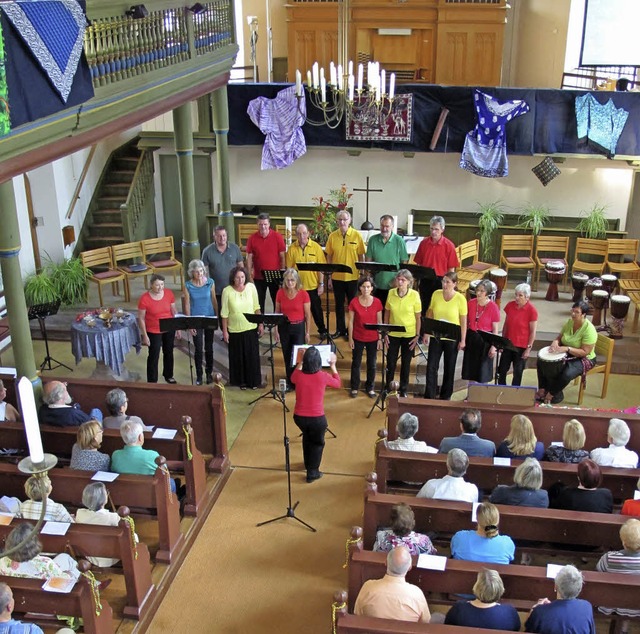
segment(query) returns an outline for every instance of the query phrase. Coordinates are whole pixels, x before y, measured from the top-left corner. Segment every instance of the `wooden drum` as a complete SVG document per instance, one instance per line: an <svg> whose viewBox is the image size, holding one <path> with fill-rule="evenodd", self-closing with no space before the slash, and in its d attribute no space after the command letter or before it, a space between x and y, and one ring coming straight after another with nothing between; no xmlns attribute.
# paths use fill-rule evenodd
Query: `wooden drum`
<svg viewBox="0 0 640 634"><path fill-rule="evenodd" d="M563 352L551 353L548 345L538 351L537 358L537 363L545 377L552 381L564 370L564 362L566 358L566 353Z"/></svg>
<svg viewBox="0 0 640 634"><path fill-rule="evenodd" d="M558 301L559 297L558 292L558 283L562 281L566 271L566 267L563 261L548 261L545 266L545 272L549 286L545 298L548 301Z"/></svg>
<svg viewBox="0 0 640 634"><path fill-rule="evenodd" d="M609 295L612 295L615 289L617 282L617 276L610 274L603 274L601 277L603 289L609 293Z"/></svg>
<svg viewBox="0 0 640 634"><path fill-rule="evenodd" d="M594 310L593 315L592 322L594 326L600 326L602 321L602 310L605 308L609 294L607 291L601 289L597 289L592 291L592 301Z"/></svg>
<svg viewBox="0 0 640 634"><path fill-rule="evenodd" d="M582 300L582 295L586 284L589 278L586 274L577 272L572 275L572 287L574 291L572 302L574 303L578 302Z"/></svg>
<svg viewBox="0 0 640 634"><path fill-rule="evenodd" d="M589 303L592 303L592 294L594 290L602 288L602 280L598 276L594 278L588 279L585 285L585 290L586 298Z"/></svg>
<svg viewBox="0 0 640 634"><path fill-rule="evenodd" d="M502 269L491 269L489 275L491 281L495 284L497 289L496 294L495 302L499 307L501 304L501 298L503 290L506 286L507 280L507 272Z"/></svg>
<svg viewBox="0 0 640 634"><path fill-rule="evenodd" d="M623 295L611 295L610 300L611 329L610 337L614 339L619 339L623 337L623 333L624 321L627 316L630 306L630 297Z"/></svg>

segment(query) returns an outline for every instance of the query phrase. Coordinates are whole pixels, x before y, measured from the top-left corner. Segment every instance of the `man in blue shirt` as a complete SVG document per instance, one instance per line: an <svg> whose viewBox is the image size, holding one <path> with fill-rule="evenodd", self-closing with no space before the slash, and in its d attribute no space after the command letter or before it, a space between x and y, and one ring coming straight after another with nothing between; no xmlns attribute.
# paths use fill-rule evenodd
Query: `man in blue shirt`
<svg viewBox="0 0 640 634"><path fill-rule="evenodd" d="M451 449L456 448L462 449L470 457L493 457L496 451L495 445L492 441L478 437L477 433L481 426L481 412L476 409L467 408L463 412L460 419L462 433L456 437L445 437L441 442L438 452L447 454Z"/></svg>
<svg viewBox="0 0 640 634"><path fill-rule="evenodd" d="M13 619L12 614L15 605L12 590L6 583L0 582L0 634L43 634L43 630L38 626L34 624L21 622Z"/></svg>

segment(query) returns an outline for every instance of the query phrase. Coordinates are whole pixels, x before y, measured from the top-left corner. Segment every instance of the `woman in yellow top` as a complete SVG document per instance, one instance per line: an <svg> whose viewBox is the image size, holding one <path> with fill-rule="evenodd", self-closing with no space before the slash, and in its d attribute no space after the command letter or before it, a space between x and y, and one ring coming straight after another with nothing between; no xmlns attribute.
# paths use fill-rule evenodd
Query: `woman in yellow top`
<svg viewBox="0 0 640 634"><path fill-rule="evenodd" d="M447 272L442 279L442 290L438 290L433 293L426 317L459 325L461 330L461 339L457 341L448 339L437 339L426 334L423 338L424 343L429 342L426 378L425 398L446 400L450 400L453 392L454 376L458 351L464 350L467 327L467 303L465 297L460 293L456 291L457 277L456 272ZM437 379L440 360L444 354L444 369L442 385L437 396Z"/></svg>

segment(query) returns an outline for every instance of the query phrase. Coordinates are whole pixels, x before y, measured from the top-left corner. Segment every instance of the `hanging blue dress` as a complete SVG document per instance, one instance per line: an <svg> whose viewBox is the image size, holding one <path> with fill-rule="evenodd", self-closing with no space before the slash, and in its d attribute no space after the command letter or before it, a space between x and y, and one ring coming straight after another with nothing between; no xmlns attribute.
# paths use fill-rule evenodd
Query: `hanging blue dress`
<svg viewBox="0 0 640 634"><path fill-rule="evenodd" d="M529 105L523 100L517 100L502 102L476 89L474 97L474 101L478 122L474 128L466 135L459 165L463 169L480 176L492 178L508 176L508 162L506 148L506 124L513 119L529 112Z"/></svg>
<svg viewBox="0 0 640 634"><path fill-rule="evenodd" d="M603 106L590 92L576 98L575 103L577 126L577 135L579 140L586 139L589 145L598 151L603 152L610 158L614 157L618 140L621 135L629 114L628 112L621 108L617 108L611 98Z"/></svg>

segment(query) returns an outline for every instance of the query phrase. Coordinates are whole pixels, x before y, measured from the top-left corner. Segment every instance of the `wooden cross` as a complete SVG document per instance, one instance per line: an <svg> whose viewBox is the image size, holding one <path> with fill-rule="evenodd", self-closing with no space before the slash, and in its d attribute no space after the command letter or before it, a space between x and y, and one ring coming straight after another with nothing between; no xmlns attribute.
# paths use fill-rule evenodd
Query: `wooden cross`
<svg viewBox="0 0 640 634"><path fill-rule="evenodd" d="M363 224L361 228L364 229L372 229L373 225L369 221L369 192L383 192L383 189L370 189L369 185L370 181L370 177L368 175L366 178L366 188L353 188L354 192L358 191L362 191L366 192L366 220Z"/></svg>

